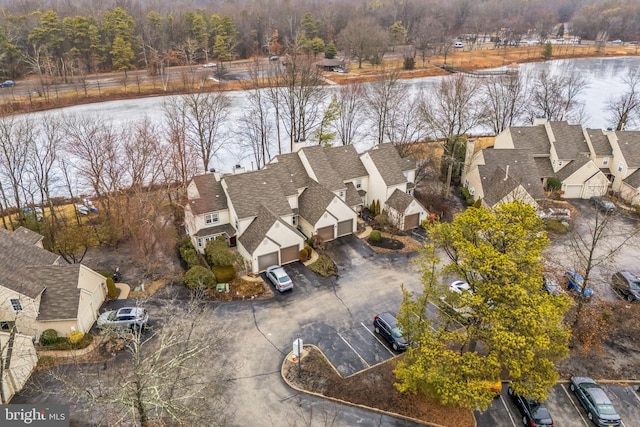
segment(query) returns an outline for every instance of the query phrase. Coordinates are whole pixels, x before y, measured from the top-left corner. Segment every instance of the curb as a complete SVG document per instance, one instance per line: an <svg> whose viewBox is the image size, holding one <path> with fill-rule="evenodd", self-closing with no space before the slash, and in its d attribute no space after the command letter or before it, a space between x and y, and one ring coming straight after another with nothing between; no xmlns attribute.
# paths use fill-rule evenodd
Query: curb
<svg viewBox="0 0 640 427"><path fill-rule="evenodd" d="M285 363L292 360L292 351L284 357L281 367L281 377L288 386L296 391L321 398L345 405L364 409L373 412L417 423L423 425L433 427L448 427L438 424L424 421L399 414L363 405L324 395L319 393L306 390L293 385L285 376ZM324 354L317 346L310 344L306 344L302 347L314 348L324 357L329 366L342 378L345 379L337 370L334 366Z"/></svg>

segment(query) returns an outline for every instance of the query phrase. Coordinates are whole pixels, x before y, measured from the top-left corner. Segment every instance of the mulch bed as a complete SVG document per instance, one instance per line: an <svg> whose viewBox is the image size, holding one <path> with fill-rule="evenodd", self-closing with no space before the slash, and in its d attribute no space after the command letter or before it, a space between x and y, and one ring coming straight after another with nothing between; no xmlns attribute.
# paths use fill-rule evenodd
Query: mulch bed
<svg viewBox="0 0 640 427"><path fill-rule="evenodd" d="M393 238L383 237L379 242L374 242L368 239L368 243L373 246L385 249L392 250L401 250L406 246L401 241Z"/></svg>
<svg viewBox="0 0 640 427"><path fill-rule="evenodd" d="M250 281L239 278L234 278L229 284L229 292L222 291L220 292L213 288L207 290L206 295L210 298L217 301L226 301L260 299L272 298L273 294L267 284L265 284L263 280L255 281Z"/></svg>
<svg viewBox="0 0 640 427"><path fill-rule="evenodd" d="M401 393L392 385L397 381L393 372L398 359L392 359L348 378L343 378L334 370L321 352L314 347L309 347L309 353L301 359L300 374L298 376L298 365L286 360L284 368L285 378L299 388L342 400L429 422L452 427L475 427L475 421L471 411L455 407L445 406L429 401L422 396Z"/></svg>

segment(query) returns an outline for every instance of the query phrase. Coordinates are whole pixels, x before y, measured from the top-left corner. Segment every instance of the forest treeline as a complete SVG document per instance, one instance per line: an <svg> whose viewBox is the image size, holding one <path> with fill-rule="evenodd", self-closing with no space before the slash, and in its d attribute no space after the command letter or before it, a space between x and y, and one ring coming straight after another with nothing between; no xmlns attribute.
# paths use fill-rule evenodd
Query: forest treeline
<svg viewBox="0 0 640 427"><path fill-rule="evenodd" d="M412 55L435 53L454 38L465 34L465 40L474 40L481 36L499 37L515 43L525 37L537 37L542 40L570 30L572 36L591 40L599 38L630 40L640 40L640 5L639 1L562 0L551 2L544 0L343 0L325 1L303 0L245 0L175 1L117 0L113 1L1 0L0 5L0 77L15 78L30 74L57 81L64 81L91 73L145 69L153 74L162 73L164 67L216 61L220 62L260 55L281 55L293 49L315 55L334 56L337 49L358 60L375 60L396 46L410 44L414 47Z"/></svg>

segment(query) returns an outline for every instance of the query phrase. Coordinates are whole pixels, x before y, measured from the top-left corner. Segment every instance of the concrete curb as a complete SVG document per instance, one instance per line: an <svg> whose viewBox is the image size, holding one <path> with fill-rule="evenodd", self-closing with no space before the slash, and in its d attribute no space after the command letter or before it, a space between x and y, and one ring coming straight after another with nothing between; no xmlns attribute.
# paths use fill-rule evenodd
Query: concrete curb
<svg viewBox="0 0 640 427"><path fill-rule="evenodd" d="M73 358L85 355L91 352L100 346L105 340L105 336L94 336L92 343L88 346L82 349L72 350L47 350L37 351L38 358L45 356L56 358Z"/></svg>
<svg viewBox="0 0 640 427"><path fill-rule="evenodd" d="M115 283L116 288L120 290L120 292L117 298L118 299L127 299L130 293L131 289L129 285L124 283L116 282L118 283Z"/></svg>
<svg viewBox="0 0 640 427"><path fill-rule="evenodd" d="M285 376L285 364L287 361L291 362L292 352L290 352L283 360L281 367L281 376L285 383L291 388L299 392L314 396L349 406L356 407L377 413L405 420L432 427L448 427L442 425L428 422L391 412L386 411L376 408L371 407L328 396L318 393L306 390L293 385ZM304 347L315 348L325 359L331 368L342 378L338 371L324 354L317 346L309 344L305 344Z"/></svg>
<svg viewBox="0 0 640 427"><path fill-rule="evenodd" d="M316 251L312 249L312 252L310 258L306 261L303 262L303 265L306 267L318 260L319 256L319 255Z"/></svg>

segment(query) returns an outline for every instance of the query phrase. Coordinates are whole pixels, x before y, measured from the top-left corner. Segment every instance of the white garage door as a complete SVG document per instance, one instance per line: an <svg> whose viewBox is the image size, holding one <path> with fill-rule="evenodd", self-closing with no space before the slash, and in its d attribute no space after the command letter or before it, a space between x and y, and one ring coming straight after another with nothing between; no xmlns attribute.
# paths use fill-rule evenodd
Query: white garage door
<svg viewBox="0 0 640 427"><path fill-rule="evenodd" d="M317 230L317 234L323 241L327 241L335 239L334 238L334 226L332 225L330 226L320 228Z"/></svg>
<svg viewBox="0 0 640 427"><path fill-rule="evenodd" d="M353 229L353 219L349 219L349 220L338 222L337 226L337 230L338 236L343 236L349 234L351 234Z"/></svg>
<svg viewBox="0 0 640 427"><path fill-rule="evenodd" d="M565 185L564 188L564 193L563 197L566 199L579 198L581 198L582 194L583 186L582 184L578 184L576 185Z"/></svg>
<svg viewBox="0 0 640 427"><path fill-rule="evenodd" d="M272 265L278 265L278 252L275 252L263 255L262 255L258 257L258 270L261 271L265 270L268 267Z"/></svg>

